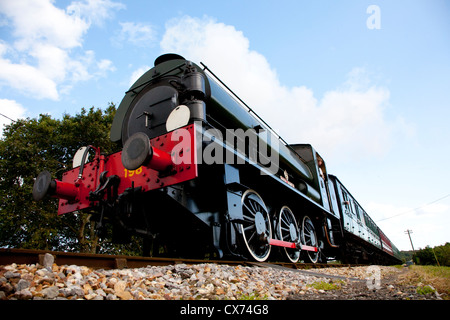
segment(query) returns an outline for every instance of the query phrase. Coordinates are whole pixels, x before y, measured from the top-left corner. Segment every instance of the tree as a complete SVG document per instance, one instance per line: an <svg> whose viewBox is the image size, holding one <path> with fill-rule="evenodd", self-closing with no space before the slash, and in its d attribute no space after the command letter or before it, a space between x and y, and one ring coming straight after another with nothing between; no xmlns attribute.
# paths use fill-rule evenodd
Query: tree
<svg viewBox="0 0 450 320"><path fill-rule="evenodd" d="M437 260L439 261L439 265L444 266L450 266L450 244L448 241L445 245L439 246L432 248L429 246L414 253L413 259L416 264L425 265L438 265Z"/></svg>
<svg viewBox="0 0 450 320"><path fill-rule="evenodd" d="M90 252L96 252L98 238L94 232L94 224L90 219L90 214L81 212L57 217L57 199L35 202L32 198L32 190L35 178L41 171L45 169L51 172L54 178L61 179L63 172L72 168L71 161L78 148L87 145L100 146L103 153L108 154L118 151L118 146L111 142L109 138L110 127L116 111L115 105L111 103L105 110L90 108L88 112L84 107L80 113L73 116L65 114L61 120L53 119L48 115L41 114L38 119L21 119L5 127L0 142L0 246L7 247Z"/></svg>

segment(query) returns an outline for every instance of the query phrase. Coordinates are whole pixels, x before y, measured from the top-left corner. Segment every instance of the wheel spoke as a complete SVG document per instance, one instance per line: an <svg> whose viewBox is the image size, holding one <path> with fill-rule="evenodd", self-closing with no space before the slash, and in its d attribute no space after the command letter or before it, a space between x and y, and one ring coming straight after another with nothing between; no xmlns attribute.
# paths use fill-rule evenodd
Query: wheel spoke
<svg viewBox="0 0 450 320"><path fill-rule="evenodd" d="M254 216L256 215L256 211L254 211L248 207L244 202L243 204L246 209L247 209L248 213L249 213Z"/></svg>
<svg viewBox="0 0 450 320"><path fill-rule="evenodd" d="M253 210L254 211L251 213L257 214L255 213L259 211L257 207L258 204L256 202L252 201L249 200L249 203Z"/></svg>
<svg viewBox="0 0 450 320"><path fill-rule="evenodd" d="M287 221L286 219L290 219L286 216L284 215L281 216L281 221L284 222L285 225L289 226L291 223L291 221Z"/></svg>
<svg viewBox="0 0 450 320"><path fill-rule="evenodd" d="M256 231L254 231L254 233L253 231L251 235L248 239L248 243L250 243L255 235L256 235Z"/></svg>
<svg viewBox="0 0 450 320"><path fill-rule="evenodd" d="M256 229L254 224L253 224L249 225L249 226L244 228L245 233L247 231Z"/></svg>
<svg viewBox="0 0 450 320"><path fill-rule="evenodd" d="M253 230L251 229L256 229L255 225L253 224L250 225L244 228L244 231Z"/></svg>
<svg viewBox="0 0 450 320"><path fill-rule="evenodd" d="M247 190L243 195L241 200L243 216L241 225L240 225L242 237L249 254L256 260L261 262L266 260L270 254L271 248L268 241L271 237L271 225L268 211L264 203L258 194L252 190Z"/></svg>
<svg viewBox="0 0 450 320"><path fill-rule="evenodd" d="M315 231L314 225L309 217L305 216L303 220L303 226L302 231L303 243L306 245L316 247L317 245L317 237ZM319 254L320 253L316 252L307 251L307 255L312 263L316 263L318 260Z"/></svg>
<svg viewBox="0 0 450 320"><path fill-rule="evenodd" d="M298 229L295 217L291 210L285 206L280 210L278 218L278 233L280 240L288 242L292 242L298 240ZM281 249L284 251L286 257L289 261L294 263L298 261L300 256L300 250L296 248L287 248L285 247ZM295 233L293 230L294 227Z"/></svg>
<svg viewBox="0 0 450 320"><path fill-rule="evenodd" d="M255 222L255 216L252 216L246 215L244 212L243 216L244 222L254 224Z"/></svg>

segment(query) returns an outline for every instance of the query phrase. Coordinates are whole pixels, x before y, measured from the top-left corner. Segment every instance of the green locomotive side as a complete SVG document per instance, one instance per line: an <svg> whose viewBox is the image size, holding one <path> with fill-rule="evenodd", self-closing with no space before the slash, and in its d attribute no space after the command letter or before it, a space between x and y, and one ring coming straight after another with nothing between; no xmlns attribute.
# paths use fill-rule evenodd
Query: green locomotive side
<svg viewBox="0 0 450 320"><path fill-rule="evenodd" d="M250 109L245 106L231 93L217 82L208 71L174 53L159 57L155 62L155 66L140 77L126 93L118 109L112 125L110 137L113 142L124 144L129 136L138 131L146 133L150 138L166 133L165 123L170 112L182 104L188 106L190 113L189 123L196 121L202 121L206 126L210 125L220 131L225 140L228 130L235 130L240 129L247 133L251 129L258 138L258 147L263 146L270 156L278 159L277 167L271 169L270 173L287 179L289 184L302 192L313 201L322 205L320 190L316 176L303 158L270 129L271 128ZM196 87L190 93L186 86ZM187 80L188 74L196 74Z"/></svg>

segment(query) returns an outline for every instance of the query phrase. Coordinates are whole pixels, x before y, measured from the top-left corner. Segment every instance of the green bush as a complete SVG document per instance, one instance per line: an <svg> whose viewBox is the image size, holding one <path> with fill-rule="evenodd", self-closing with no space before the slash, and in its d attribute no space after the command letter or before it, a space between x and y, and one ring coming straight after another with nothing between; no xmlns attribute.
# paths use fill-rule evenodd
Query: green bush
<svg viewBox="0 0 450 320"><path fill-rule="evenodd" d="M415 252L413 256L413 260L416 264L421 265L431 265L450 266L450 244L448 241L445 245L433 247L432 249L429 245L425 248Z"/></svg>

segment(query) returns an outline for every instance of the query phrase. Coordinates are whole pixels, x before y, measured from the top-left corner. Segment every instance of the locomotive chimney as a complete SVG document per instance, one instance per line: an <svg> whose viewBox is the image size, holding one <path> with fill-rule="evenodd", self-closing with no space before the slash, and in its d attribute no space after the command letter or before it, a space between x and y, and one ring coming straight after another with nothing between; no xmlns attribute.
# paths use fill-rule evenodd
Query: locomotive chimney
<svg viewBox="0 0 450 320"><path fill-rule="evenodd" d="M154 65L155 67L160 64L171 60L185 60L185 58L177 54L171 53L166 53L168 54L164 54L155 59Z"/></svg>

